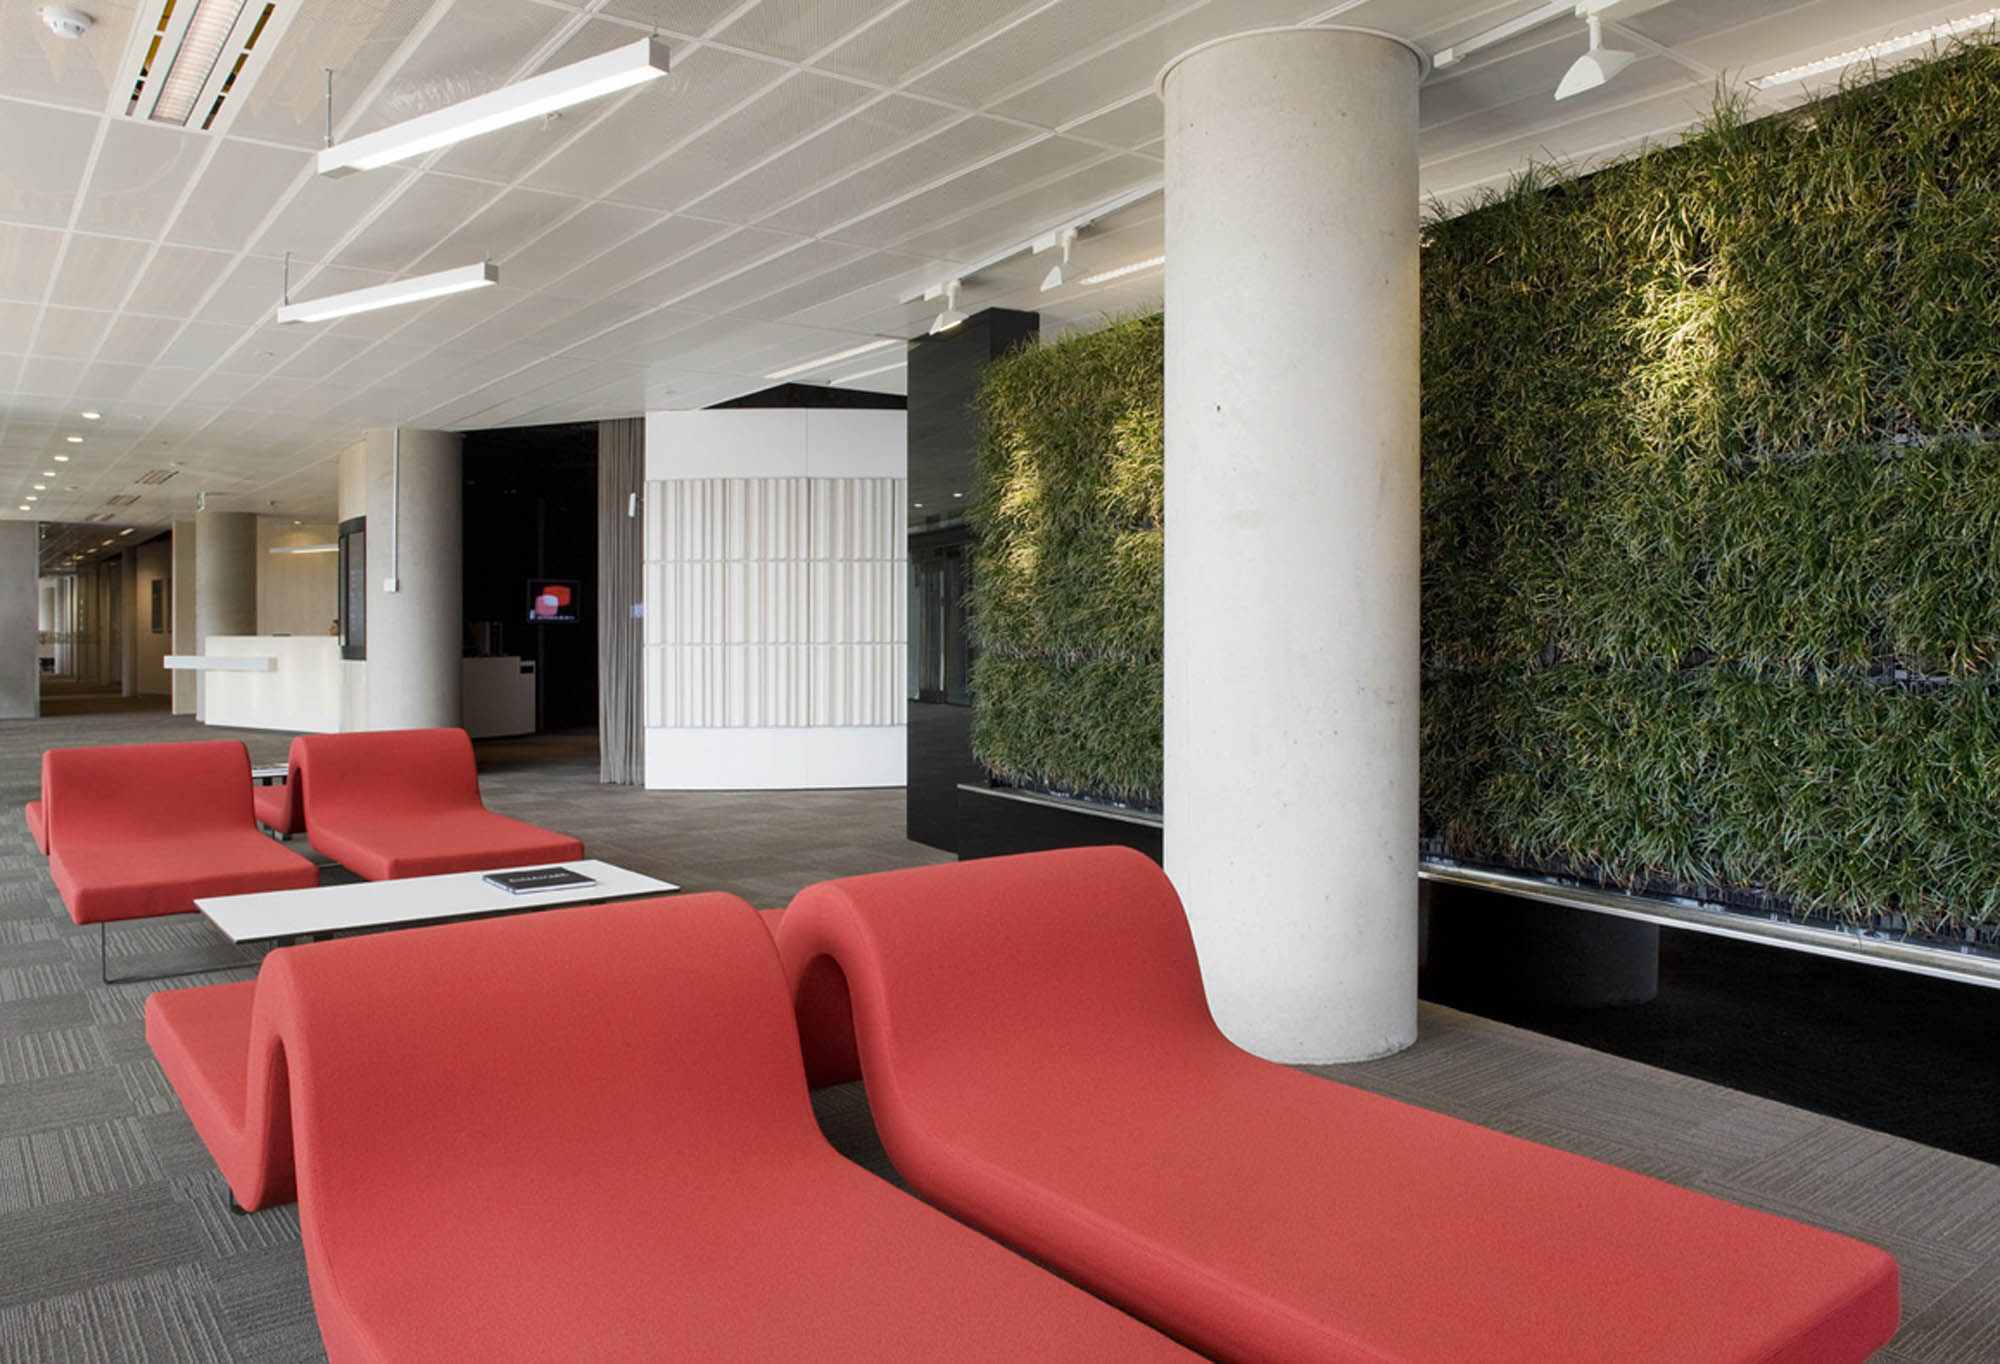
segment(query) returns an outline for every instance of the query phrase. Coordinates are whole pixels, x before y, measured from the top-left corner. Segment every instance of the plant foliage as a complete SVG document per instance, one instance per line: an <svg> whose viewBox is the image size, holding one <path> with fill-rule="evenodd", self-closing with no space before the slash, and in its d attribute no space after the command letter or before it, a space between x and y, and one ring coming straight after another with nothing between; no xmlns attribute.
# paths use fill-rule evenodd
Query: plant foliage
<svg viewBox="0 0 2000 1364"><path fill-rule="evenodd" d="M1429 846L1448 855L1700 890L1749 888L1837 916L1891 914L1962 927L2000 924L2000 48L1971 46L1793 111L1751 122L1725 104L1696 137L1584 178L1537 171L1477 210L1430 225L1423 266L1423 813ZM1120 792L1158 789L1159 319L1144 319L1026 353L991 372L982 478L977 751L1003 774ZM1135 507L1099 494L1146 468L1145 555L1110 556ZM1113 675L1127 661L1146 673L1122 691Z"/></svg>

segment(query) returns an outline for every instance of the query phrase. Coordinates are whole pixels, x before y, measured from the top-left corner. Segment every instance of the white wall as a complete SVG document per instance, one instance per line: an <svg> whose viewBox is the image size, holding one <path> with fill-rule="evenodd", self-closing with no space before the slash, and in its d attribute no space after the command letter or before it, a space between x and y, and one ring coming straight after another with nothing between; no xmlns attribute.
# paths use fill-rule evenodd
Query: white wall
<svg viewBox="0 0 2000 1364"><path fill-rule="evenodd" d="M655 789L736 789L903 785L906 771L906 421L902 411L733 409L648 413L646 463L645 661L646 786Z"/></svg>
<svg viewBox="0 0 2000 1364"><path fill-rule="evenodd" d="M199 652L196 625L196 529L194 520L173 522L171 548L172 557L171 624L172 653L191 656ZM173 714L196 714L198 699L197 673L181 670L174 673L171 693Z"/></svg>
<svg viewBox="0 0 2000 1364"><path fill-rule="evenodd" d="M133 552L137 561L136 587L131 616L137 647L137 693L141 695L171 695L173 679L163 662L172 645L172 545L167 539L139 545ZM152 584L162 582L165 597L161 632L152 632L151 611Z"/></svg>
<svg viewBox="0 0 2000 1364"><path fill-rule="evenodd" d="M257 520L257 632L262 635L324 636L338 612L338 552L270 553L274 547L336 546L338 529L331 523L294 524L290 518L262 516Z"/></svg>

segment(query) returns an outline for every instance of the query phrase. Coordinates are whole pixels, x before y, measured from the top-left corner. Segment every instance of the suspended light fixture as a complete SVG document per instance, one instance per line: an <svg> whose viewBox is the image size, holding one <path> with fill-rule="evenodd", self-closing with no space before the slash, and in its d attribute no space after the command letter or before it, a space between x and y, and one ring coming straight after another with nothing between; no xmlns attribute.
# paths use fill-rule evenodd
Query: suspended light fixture
<svg viewBox="0 0 2000 1364"><path fill-rule="evenodd" d="M1065 279L1065 271L1070 263L1071 253L1079 235L1076 226L1062 229L1056 244L1060 246L1061 260L1047 272L1040 285L1041 292L1048 292L1061 287Z"/></svg>
<svg viewBox="0 0 2000 1364"><path fill-rule="evenodd" d="M1992 26L2000 21L2000 10L1988 9L1957 20L1941 23L1780 70L1749 81L1753 87L1762 90L1807 79L1949 39L1965 33Z"/></svg>
<svg viewBox="0 0 2000 1364"><path fill-rule="evenodd" d="M938 335L957 327L967 320L967 315L958 308L958 297L962 282L958 279L952 279L945 284L942 291L945 301L945 307L932 322L928 330L930 335Z"/></svg>
<svg viewBox="0 0 2000 1364"><path fill-rule="evenodd" d="M1629 51L1604 47L1602 40L1602 21L1597 13L1587 15L1589 46L1587 52L1572 64L1557 87L1553 98L1560 101L1603 86L1638 58L1637 54Z"/></svg>
<svg viewBox="0 0 2000 1364"><path fill-rule="evenodd" d="M499 278L497 267L491 262L482 262L293 304L287 295L275 315L278 323L313 322L440 297L496 284Z"/></svg>
<svg viewBox="0 0 2000 1364"><path fill-rule="evenodd" d="M1079 285L1089 286L1108 282L1154 269L1164 265L1166 258L1163 254L1139 261L1087 275L1078 281Z"/></svg>
<svg viewBox="0 0 2000 1364"><path fill-rule="evenodd" d="M329 176L376 168L542 116L667 75L670 55L664 40L649 37L392 126L327 147L318 154L318 173Z"/></svg>

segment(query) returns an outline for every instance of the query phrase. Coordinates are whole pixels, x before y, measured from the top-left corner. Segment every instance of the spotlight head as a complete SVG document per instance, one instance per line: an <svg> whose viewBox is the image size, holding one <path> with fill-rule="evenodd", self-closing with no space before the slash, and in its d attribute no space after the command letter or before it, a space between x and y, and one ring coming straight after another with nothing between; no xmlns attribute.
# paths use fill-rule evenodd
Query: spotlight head
<svg viewBox="0 0 2000 1364"><path fill-rule="evenodd" d="M1624 50L1607 48L1602 45L1601 20L1594 14L1588 17L1589 49L1570 66L1554 93L1555 100L1563 100L1603 86L1638 58L1636 53Z"/></svg>

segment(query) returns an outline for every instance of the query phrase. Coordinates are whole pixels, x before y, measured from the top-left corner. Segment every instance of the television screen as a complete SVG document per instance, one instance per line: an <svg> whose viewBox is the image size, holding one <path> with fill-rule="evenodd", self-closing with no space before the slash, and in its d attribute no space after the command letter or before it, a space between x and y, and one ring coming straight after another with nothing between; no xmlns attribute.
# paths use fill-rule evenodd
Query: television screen
<svg viewBox="0 0 2000 1364"><path fill-rule="evenodd" d="M528 621L535 624L576 623L579 619L580 582L573 580L533 579L529 584Z"/></svg>

